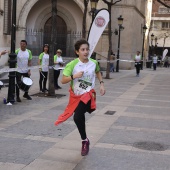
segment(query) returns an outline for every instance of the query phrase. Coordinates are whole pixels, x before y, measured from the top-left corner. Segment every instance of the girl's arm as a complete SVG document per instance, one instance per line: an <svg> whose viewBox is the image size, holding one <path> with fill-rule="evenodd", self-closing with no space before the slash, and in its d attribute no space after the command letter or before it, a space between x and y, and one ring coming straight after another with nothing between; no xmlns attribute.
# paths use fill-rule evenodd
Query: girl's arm
<svg viewBox="0 0 170 170"><path fill-rule="evenodd" d="M42 65L41 64L42 59L38 59L38 65ZM40 73L42 70L42 68L39 68Z"/></svg>
<svg viewBox="0 0 170 170"><path fill-rule="evenodd" d="M104 83L101 75L100 71L96 73L96 75L100 83L100 94L103 96L105 93Z"/></svg>

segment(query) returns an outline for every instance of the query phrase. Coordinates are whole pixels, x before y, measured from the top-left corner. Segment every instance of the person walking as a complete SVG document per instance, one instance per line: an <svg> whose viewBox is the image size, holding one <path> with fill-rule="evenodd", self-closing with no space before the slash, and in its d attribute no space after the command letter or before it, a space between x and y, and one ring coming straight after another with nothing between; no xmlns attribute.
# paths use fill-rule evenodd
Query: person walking
<svg viewBox="0 0 170 170"><path fill-rule="evenodd" d="M95 85L95 73L100 83L100 94L103 95L105 94L104 82L103 82L99 66L97 61L90 58L88 58L89 52L89 44L86 40L82 39L75 43L75 51L78 58L74 59L74 60L67 64L63 72L63 76L61 81L62 85L70 82L70 91L69 89L70 95L69 103L67 106L63 114L60 115L55 123L56 126L66 120L74 113L74 121L77 127L80 134L82 140L82 144L81 155L84 156L88 154L89 150L90 141L87 136L86 131L85 118L85 114L86 112L91 113L96 109L96 93L94 89Z"/></svg>
<svg viewBox="0 0 170 170"><path fill-rule="evenodd" d="M157 66L157 62L158 58L156 55L157 54L154 54L153 59L153 70L156 70Z"/></svg>
<svg viewBox="0 0 170 170"><path fill-rule="evenodd" d="M56 90L61 89L61 88L58 84L58 79L60 75L60 69L58 68L63 67L63 60L61 54L62 54L62 50L58 49L56 52L56 55L54 55L54 62L55 66L54 71L54 86Z"/></svg>
<svg viewBox="0 0 170 170"><path fill-rule="evenodd" d="M48 91L46 87L47 80L48 76L48 72L49 58L49 45L47 44L46 43L43 47L43 51L39 56L38 65L41 65L41 69L40 67L39 69L40 76L39 83L40 92L44 92Z"/></svg>
<svg viewBox="0 0 170 170"><path fill-rule="evenodd" d="M141 56L139 51L137 51L137 53L134 57L135 64L136 70L136 76L139 77L141 65Z"/></svg>
<svg viewBox="0 0 170 170"><path fill-rule="evenodd" d="M16 98L17 102L21 102L20 95L19 85L20 85L22 81L21 78L23 77L27 77L29 78L31 74L31 72L28 68L28 66L31 66L32 55L31 51L26 48L27 46L27 41L25 40L21 40L20 43L20 48L15 51L15 52L17 55L17 67L18 69L16 73L16 83L17 81L16 88ZM33 100L32 99L28 94L28 90L27 92L26 90L23 96L25 98L29 100Z"/></svg>

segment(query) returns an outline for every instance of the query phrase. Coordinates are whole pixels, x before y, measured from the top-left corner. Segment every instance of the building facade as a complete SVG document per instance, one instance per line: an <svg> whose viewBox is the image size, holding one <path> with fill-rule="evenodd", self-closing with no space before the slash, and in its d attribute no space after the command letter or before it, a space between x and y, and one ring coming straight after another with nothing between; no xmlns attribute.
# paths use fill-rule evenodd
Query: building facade
<svg viewBox="0 0 170 170"><path fill-rule="evenodd" d="M150 21L149 12L151 9L148 4L153 2L150 0L122 0L122 1L113 6L112 7L112 38L113 44L112 49L115 54L117 54L118 36L114 34L114 30L118 28L117 19L121 14L124 19L123 26L125 29L121 32L120 55L120 59L125 59L129 60L133 57L137 50L141 51L142 49L143 33L142 28L146 22L149 26ZM26 39L28 42L28 46L32 51L35 56L41 52L42 45L50 42L51 16L51 0L17 0L17 22L16 43L16 47L19 47L19 43L21 39ZM73 45L77 39L81 38L82 34L82 25L83 19L84 5L83 0L57 0L57 48L62 48L64 56L69 57L74 55L74 50ZM10 49L10 31L11 27L10 23L11 15L11 8L12 0L0 0L0 11L3 13L0 13L0 50L5 49ZM105 31L99 41L95 50L99 56L97 57L106 58L107 57L108 49L108 32L107 27ZM88 6L87 19L87 34L91 23L92 17L90 14L91 9L90 2ZM132 69L132 66L128 63L120 62L120 68ZM99 0L97 8L99 9L103 8L107 8L107 5L101 0ZM1 58L1 65L3 65L8 61L5 58Z"/></svg>
<svg viewBox="0 0 170 170"><path fill-rule="evenodd" d="M153 5L152 16L151 27L149 36L150 42L149 40L150 46L150 54L151 56L151 52L157 53L157 55L162 56L162 53L165 48L169 49L168 57L169 55L170 57L170 9L164 6L156 1L154 1ZM153 40L151 39L151 35L154 35ZM170 1L169 3L165 3L168 4L170 7Z"/></svg>

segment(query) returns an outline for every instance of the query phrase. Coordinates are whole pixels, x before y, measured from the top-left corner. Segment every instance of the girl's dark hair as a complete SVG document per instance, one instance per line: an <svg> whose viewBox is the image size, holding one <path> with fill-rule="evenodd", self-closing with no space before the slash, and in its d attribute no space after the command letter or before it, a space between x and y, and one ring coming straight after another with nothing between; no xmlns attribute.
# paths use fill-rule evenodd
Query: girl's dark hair
<svg viewBox="0 0 170 170"><path fill-rule="evenodd" d="M74 46L75 47L75 51L78 51L79 50L81 45L83 44L87 44L89 47L89 45L88 41L84 39L81 39L77 41ZM78 57L77 53L76 56Z"/></svg>
<svg viewBox="0 0 170 170"><path fill-rule="evenodd" d="M44 47L48 47L48 49L47 53L49 54L49 45L48 44L44 44L43 49L43 53L44 51Z"/></svg>

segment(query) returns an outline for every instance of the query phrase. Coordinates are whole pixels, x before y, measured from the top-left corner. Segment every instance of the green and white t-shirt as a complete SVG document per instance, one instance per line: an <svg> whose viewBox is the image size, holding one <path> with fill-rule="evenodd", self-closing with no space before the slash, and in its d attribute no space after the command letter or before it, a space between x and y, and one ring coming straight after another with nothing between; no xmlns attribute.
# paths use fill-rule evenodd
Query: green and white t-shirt
<svg viewBox="0 0 170 170"><path fill-rule="evenodd" d="M141 55L135 55L134 58L135 61L136 59L136 62L140 62L141 60Z"/></svg>
<svg viewBox="0 0 170 170"><path fill-rule="evenodd" d="M40 61L41 59L41 63L40 63L42 67L42 71L44 72L48 72L49 58L49 54L47 54L43 52L43 54L42 52L39 56Z"/></svg>
<svg viewBox="0 0 170 170"><path fill-rule="evenodd" d="M57 62L57 63L61 62L62 64L63 61L62 56L60 56L54 55L54 63ZM60 64L55 64L55 68L53 69L58 70L56 69L60 68Z"/></svg>
<svg viewBox="0 0 170 170"><path fill-rule="evenodd" d="M23 73L27 73L28 71L28 61L31 60L32 60L32 55L31 51L27 49L24 51L20 50L22 49L18 49L14 52L17 54L17 64L18 72Z"/></svg>
<svg viewBox="0 0 170 170"><path fill-rule="evenodd" d="M99 66L97 61L90 58L88 62L86 63L82 63L78 58L74 60L67 64L63 72L63 75L68 76L74 75L75 74L81 71L84 71L84 73L82 77L81 78L77 78L71 81L71 86L73 90L75 95L80 95L90 91L90 90L94 88L95 84L95 73L99 72L100 70Z"/></svg>

